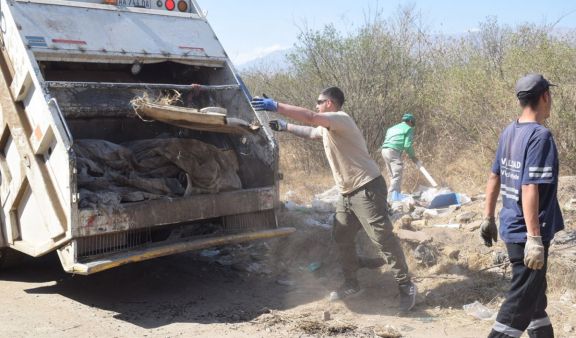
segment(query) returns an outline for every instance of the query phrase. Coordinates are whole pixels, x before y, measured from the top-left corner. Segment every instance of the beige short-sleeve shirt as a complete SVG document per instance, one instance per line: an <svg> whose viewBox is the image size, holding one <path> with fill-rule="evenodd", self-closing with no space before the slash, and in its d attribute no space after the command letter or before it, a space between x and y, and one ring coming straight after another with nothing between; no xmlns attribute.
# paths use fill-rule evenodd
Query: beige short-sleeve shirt
<svg viewBox="0 0 576 338"><path fill-rule="evenodd" d="M381 175L378 165L371 157L368 151L364 137L354 121L347 113L341 111L337 112L323 113L330 121L330 129L323 127L317 127L316 131L322 138L325 152L329 163L337 186L342 194L350 193Z"/></svg>

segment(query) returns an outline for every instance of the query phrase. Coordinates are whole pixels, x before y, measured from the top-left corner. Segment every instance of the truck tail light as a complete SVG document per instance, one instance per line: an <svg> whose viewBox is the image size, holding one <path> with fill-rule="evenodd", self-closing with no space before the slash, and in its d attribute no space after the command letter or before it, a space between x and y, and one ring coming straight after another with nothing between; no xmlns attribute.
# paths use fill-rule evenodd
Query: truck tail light
<svg viewBox="0 0 576 338"><path fill-rule="evenodd" d="M170 11L174 10L175 6L175 4L174 0L166 0L165 5L166 9Z"/></svg>
<svg viewBox="0 0 576 338"><path fill-rule="evenodd" d="M178 3L178 10L181 12L187 12L188 8L188 5L186 1L182 0L180 0Z"/></svg>
<svg viewBox="0 0 576 338"><path fill-rule="evenodd" d="M117 0L104 0L103 3L109 5L117 5Z"/></svg>

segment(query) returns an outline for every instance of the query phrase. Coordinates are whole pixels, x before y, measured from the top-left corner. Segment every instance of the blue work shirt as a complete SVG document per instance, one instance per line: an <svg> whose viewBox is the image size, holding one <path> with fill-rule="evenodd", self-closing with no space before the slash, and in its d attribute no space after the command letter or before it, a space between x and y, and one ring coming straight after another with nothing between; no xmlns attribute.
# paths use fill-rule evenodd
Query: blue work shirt
<svg viewBox="0 0 576 338"><path fill-rule="evenodd" d="M521 243L526 242L527 230L522 208L522 185L537 184L539 193L539 206L538 215L542 240L549 241L553 239L555 233L565 228L557 196L559 166L557 149L551 131L536 122L520 123L516 121L507 126L500 137L496 156L492 168L492 172L500 176L501 183L500 190L503 205L500 215L500 223L499 232L503 241L507 243Z"/></svg>

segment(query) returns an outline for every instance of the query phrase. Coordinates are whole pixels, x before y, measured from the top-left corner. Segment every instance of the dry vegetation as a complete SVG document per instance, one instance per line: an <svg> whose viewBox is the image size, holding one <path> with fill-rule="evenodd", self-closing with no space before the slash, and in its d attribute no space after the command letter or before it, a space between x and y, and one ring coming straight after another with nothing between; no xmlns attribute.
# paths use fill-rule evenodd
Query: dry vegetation
<svg viewBox="0 0 576 338"><path fill-rule="evenodd" d="M343 109L352 115L363 132L372 155L381 163L379 149L386 129L399 121L402 114L408 110L417 116L416 138L415 142L417 154L437 180L456 189L463 188L481 190L502 128L516 117L519 111L513 93L515 81L528 72L540 72L559 86L553 89L554 101L553 112L548 124L555 136L560 153L562 174L573 175L576 169L576 89L576 70L573 66L576 58L576 31L558 33L553 25L525 25L512 28L498 23L495 19L489 18L480 25L480 30L459 37L441 36L427 32L419 23L420 19L415 9L405 8L386 20L378 13L369 19L355 32L344 36L333 24L317 31L311 30L303 31L293 53L289 56L290 66L289 70L271 72L265 69L253 69L242 74L254 95L264 93L281 101L312 108L318 92L325 87L335 84L344 90L348 101ZM279 135L284 172L296 170L306 174L324 171L326 166L321 145L305 144L291 135ZM408 164L405 190L410 190L418 184L418 172Z"/></svg>
<svg viewBox="0 0 576 338"><path fill-rule="evenodd" d="M472 196L482 193L500 131L520 113L513 95L516 79L529 72L541 73L560 86L553 89L554 104L552 116L547 122L555 136L560 155L562 175L576 175L576 71L573 66L576 59L576 31L558 33L553 25L505 26L490 18L480 25L481 30L458 37L439 36L428 32L419 24L420 20L414 8L406 8L386 20L377 13L354 33L343 36L332 24L317 31L303 31L291 56L289 70L271 72L264 69L254 69L242 75L254 95L264 93L282 102L313 108L317 94L323 88L333 85L341 87L348 96L344 111L351 114L363 132L373 157L384 168L379 148L387 128L398 122L403 113L409 111L417 116L415 147L417 155L440 184ZM462 229L438 229L429 225L420 229L434 237L431 246L439 260L431 266L422 266L412 257L416 245L404 242L408 260L421 294L419 310L433 318L442 318L456 326L487 330L489 323L468 323L461 305L478 301L496 311L509 285L510 270L507 265L495 262L495 257L506 252L501 240L496 247L486 248L481 244L477 233ZM333 186L333 180L324 156L322 144L299 139L286 133L276 133L280 146L280 167L284 178L281 185L281 197L305 205L317 194ZM279 220L282 225L299 227L299 236L293 236L287 247L276 248L273 255L279 262L278 267L300 266L306 262L319 261L329 271L327 280L333 282L337 270L328 231L302 226L312 211L282 212ZM576 302L574 283L576 272L573 266L574 243L567 246L557 245L552 249L549 278L550 312L556 323L568 323L575 312L570 306ZM293 322L296 331L325 336L353 331L359 333L363 328L354 328L346 322L325 322L291 317L285 313L273 315ZM390 276L363 271L360 283L372 285L372 291L385 293L363 298L362 303L349 305L352 312L361 313L371 306L381 306L370 302L383 297L388 303L395 295L388 294L382 286L390 283ZM407 160L403 191L413 191L426 181ZM558 192L561 203L576 196L576 182L563 182L564 189ZM484 203L480 200L463 207L459 212L474 211L480 217ZM565 213L568 230L575 230L576 214ZM357 324L367 322L337 307ZM370 336L395 336L395 332L379 334L373 329ZM432 224L449 223L451 219L435 219ZM433 332L439 332L440 327L430 324ZM567 295L574 298L564 302Z"/></svg>

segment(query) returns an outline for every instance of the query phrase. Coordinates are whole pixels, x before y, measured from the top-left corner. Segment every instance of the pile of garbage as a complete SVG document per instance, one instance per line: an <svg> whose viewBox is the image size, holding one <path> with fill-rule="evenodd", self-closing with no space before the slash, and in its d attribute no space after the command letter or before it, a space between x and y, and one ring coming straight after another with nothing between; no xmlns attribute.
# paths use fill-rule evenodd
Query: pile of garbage
<svg viewBox="0 0 576 338"><path fill-rule="evenodd" d="M471 198L465 194L451 191L449 188L438 188L420 187L418 191L413 194L401 194L397 193L389 197L389 213L393 222L406 215L410 216L412 221L448 216L458 210L461 206L469 203L473 200L482 199L484 196L478 196ZM294 192L288 191L284 197L285 202L284 207L289 211L299 212L304 215L302 219L305 225L316 226L320 226L326 228L331 228L331 221L336 207L336 203L340 195L336 186L314 196L309 205L299 204L292 201L295 196ZM459 215L455 219L459 223L454 223L435 226L441 226L455 228L459 228L464 224L468 223L476 216L476 212Z"/></svg>
<svg viewBox="0 0 576 338"><path fill-rule="evenodd" d="M182 197L199 194L241 189L241 181L238 175L238 161L233 151L224 151L212 145L193 139L167 138L156 138L117 144L105 140L85 139L77 140L73 147L76 157L81 208L95 208L103 206L114 206L121 203L142 201L167 197Z"/></svg>

